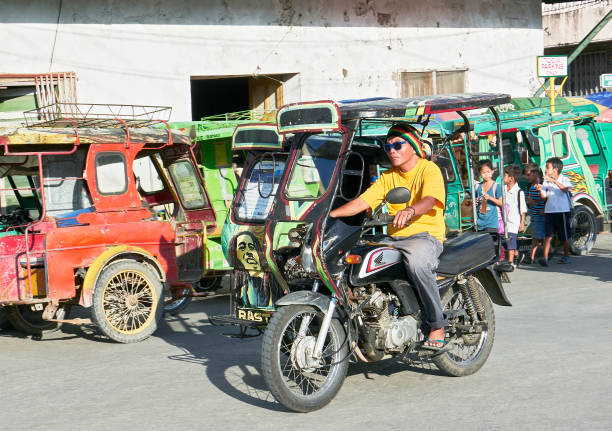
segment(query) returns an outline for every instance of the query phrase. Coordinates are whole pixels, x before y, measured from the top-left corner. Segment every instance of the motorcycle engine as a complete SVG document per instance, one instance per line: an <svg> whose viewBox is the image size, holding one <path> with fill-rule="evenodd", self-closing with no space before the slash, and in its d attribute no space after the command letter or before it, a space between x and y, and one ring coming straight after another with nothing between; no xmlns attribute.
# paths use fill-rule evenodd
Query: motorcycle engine
<svg viewBox="0 0 612 431"><path fill-rule="evenodd" d="M398 316L400 305L399 299L393 294L384 293L379 289L372 286L366 294L364 287L360 293L358 299L364 298L360 305L364 319L370 327L376 331L375 347L379 350L386 351L401 351L406 344L417 339L418 333L417 329L418 327L417 321L411 316Z"/></svg>
<svg viewBox="0 0 612 431"><path fill-rule="evenodd" d="M283 268L285 278L289 281L304 279L312 279L316 277L314 273L305 269L301 263L301 258L298 254L298 256L294 256L287 259Z"/></svg>

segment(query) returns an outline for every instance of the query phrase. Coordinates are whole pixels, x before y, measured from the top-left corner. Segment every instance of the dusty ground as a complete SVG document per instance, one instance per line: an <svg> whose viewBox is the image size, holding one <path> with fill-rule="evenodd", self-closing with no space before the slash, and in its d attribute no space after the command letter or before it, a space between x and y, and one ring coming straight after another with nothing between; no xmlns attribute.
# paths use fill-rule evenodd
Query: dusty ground
<svg viewBox="0 0 612 431"><path fill-rule="evenodd" d="M222 334L238 332L233 328L212 327L208 322L207 315L227 312L227 295L195 301L180 317L169 318L155 336L137 345L121 345L107 341L91 327L64 326L63 330L39 341L25 338L14 332L0 332L1 423L3 429L87 430L108 429L257 429L283 427L282 429L456 429L609 429L612 418L612 374L610 370L612 349L612 234L601 236L592 255L574 258L572 264L522 269L512 276L513 283L505 286L514 307L496 307L497 331L493 351L487 364L475 375L464 378L444 378L428 365L410 365L391 360L375 364L350 366L349 375L336 399L325 409L306 415L287 412L268 394L258 370L261 338L233 339Z"/></svg>

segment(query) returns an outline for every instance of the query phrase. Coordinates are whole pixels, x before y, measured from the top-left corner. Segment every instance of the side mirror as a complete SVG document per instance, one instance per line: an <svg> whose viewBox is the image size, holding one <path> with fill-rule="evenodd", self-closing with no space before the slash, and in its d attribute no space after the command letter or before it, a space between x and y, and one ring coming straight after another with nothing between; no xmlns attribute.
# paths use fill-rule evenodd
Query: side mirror
<svg viewBox="0 0 612 431"><path fill-rule="evenodd" d="M409 203L411 196L411 191L404 187L396 187L387 193L385 201L392 204L398 204Z"/></svg>

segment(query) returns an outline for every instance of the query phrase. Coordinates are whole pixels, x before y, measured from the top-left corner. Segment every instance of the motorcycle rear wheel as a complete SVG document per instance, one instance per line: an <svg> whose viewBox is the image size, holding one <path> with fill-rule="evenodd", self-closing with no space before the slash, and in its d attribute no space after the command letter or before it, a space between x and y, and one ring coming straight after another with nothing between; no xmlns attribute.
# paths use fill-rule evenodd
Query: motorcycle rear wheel
<svg viewBox="0 0 612 431"><path fill-rule="evenodd" d="M443 374L457 377L470 375L476 372L485 364L492 349L495 335L495 319L493 305L488 295L478 280L474 279L474 284L484 311L484 315L482 320L486 322L486 329L478 335L473 335L454 337L449 340L451 347L443 353L433 357L433 361ZM451 289L447 289L441 299L444 310L456 310L465 308L465 301L457 285ZM463 322L457 322L469 325L474 323L468 315Z"/></svg>
<svg viewBox="0 0 612 431"><path fill-rule="evenodd" d="M320 409L326 405L336 396L342 385L348 369L346 335L342 324L336 319L332 320L323 348L322 363L312 367L312 356L308 355L309 349L313 347L320 328L320 324L324 314L312 307L304 305L293 305L279 308L269 322L263 335L261 361L262 373L267 386L277 401L287 408L297 412L308 412ZM305 337L299 338L298 334L302 320L305 315L313 316Z"/></svg>

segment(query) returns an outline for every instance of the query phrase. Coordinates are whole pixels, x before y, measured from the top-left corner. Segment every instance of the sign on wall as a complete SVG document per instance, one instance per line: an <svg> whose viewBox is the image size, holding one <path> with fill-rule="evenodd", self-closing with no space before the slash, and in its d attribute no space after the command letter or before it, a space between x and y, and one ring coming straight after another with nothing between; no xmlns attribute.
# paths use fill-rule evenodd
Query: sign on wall
<svg viewBox="0 0 612 431"><path fill-rule="evenodd" d="M600 76L600 87L605 88L611 88L612 86L612 74L603 74L601 75Z"/></svg>
<svg viewBox="0 0 612 431"><path fill-rule="evenodd" d="M568 72L568 56L537 56L537 65L538 77L543 78L559 77L563 77L567 76Z"/></svg>

